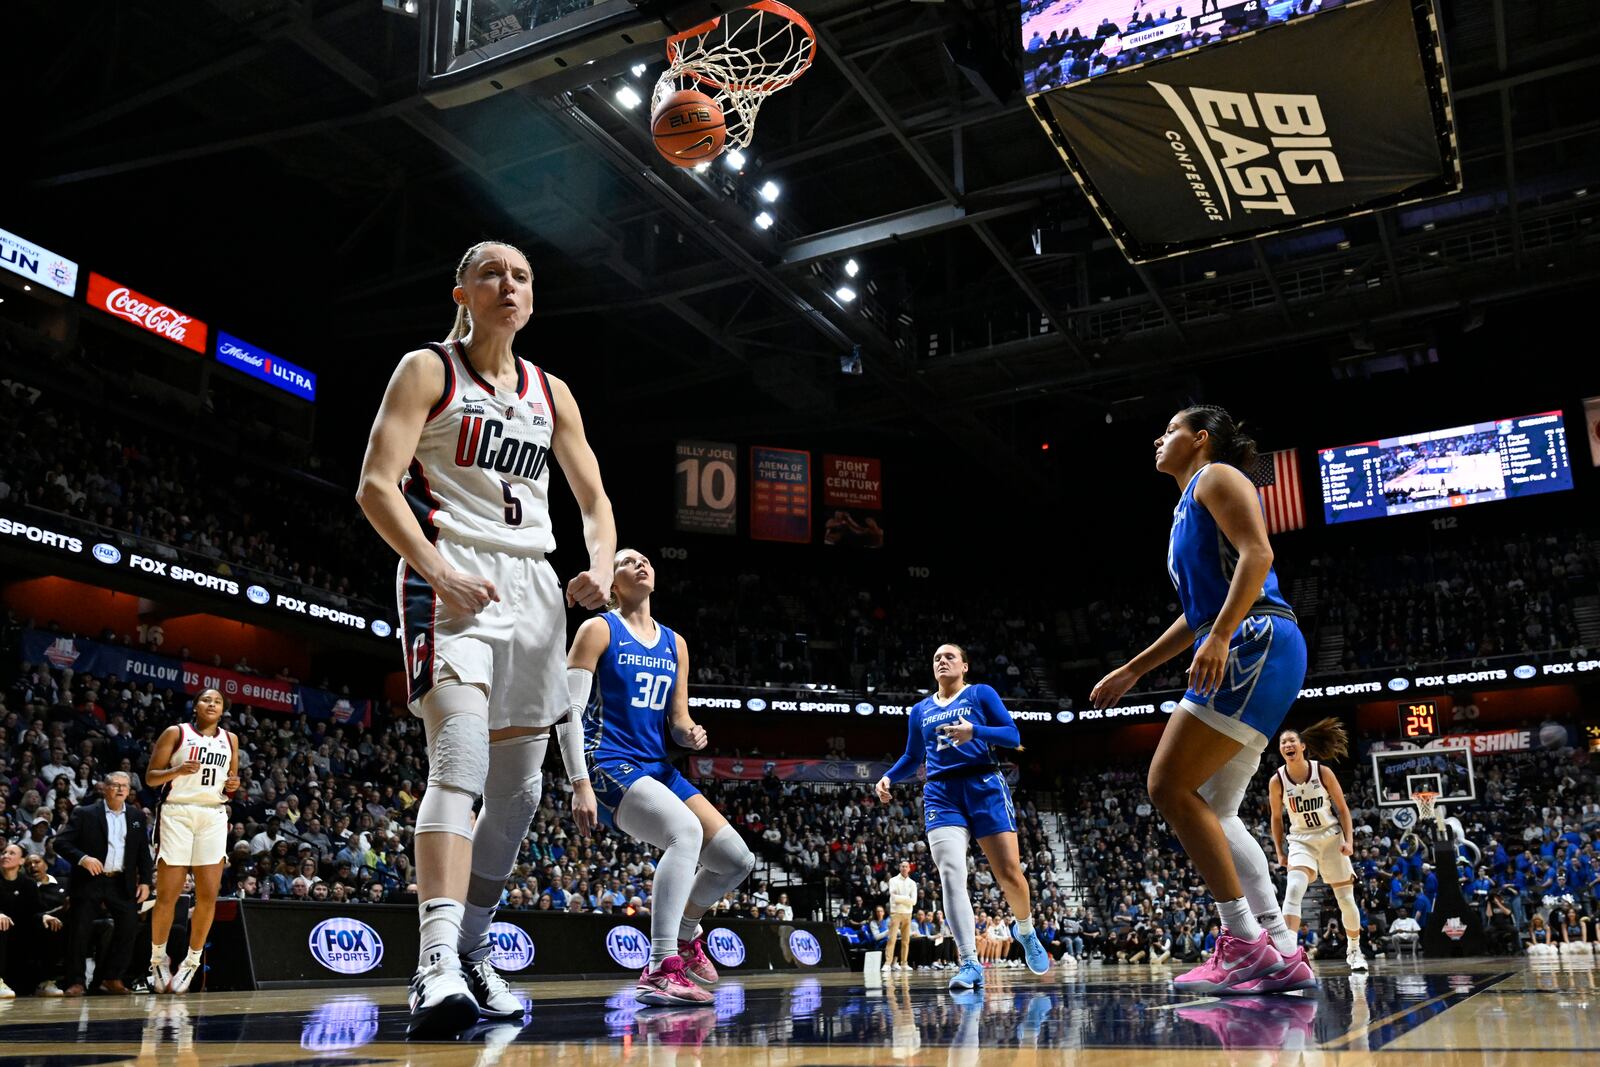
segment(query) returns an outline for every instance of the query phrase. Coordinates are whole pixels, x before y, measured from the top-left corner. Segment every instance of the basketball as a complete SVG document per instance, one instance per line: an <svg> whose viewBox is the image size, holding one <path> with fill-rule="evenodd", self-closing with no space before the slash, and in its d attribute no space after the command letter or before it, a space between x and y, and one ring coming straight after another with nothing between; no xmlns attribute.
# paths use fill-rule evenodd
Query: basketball
<svg viewBox="0 0 1600 1067"><path fill-rule="evenodd" d="M691 90L680 90L667 95L652 115L652 131L657 151L667 160L677 166L687 168L720 155L725 142L726 130L723 112L713 100L705 94Z"/></svg>

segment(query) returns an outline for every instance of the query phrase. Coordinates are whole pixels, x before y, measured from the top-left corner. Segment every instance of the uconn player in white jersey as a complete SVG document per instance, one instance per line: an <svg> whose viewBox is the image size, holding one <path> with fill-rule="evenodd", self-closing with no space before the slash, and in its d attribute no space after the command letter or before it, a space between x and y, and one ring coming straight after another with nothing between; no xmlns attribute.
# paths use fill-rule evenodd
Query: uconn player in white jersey
<svg viewBox="0 0 1600 1067"><path fill-rule="evenodd" d="M611 585L615 535L612 511L572 393L562 381L515 354L511 345L532 314L532 272L525 255L508 244L487 241L469 249L456 270L457 320L446 342L408 353L394 372L372 429L357 500L374 528L402 558L397 579L410 707L426 724L429 784L418 807L415 843L421 931L419 968L411 986L411 1037L449 1037L484 1017L522 1018L524 1007L489 963L487 931L541 795L541 769L551 726L567 714L564 605L560 582L545 557L555 547L548 504L549 464L559 462L582 512L590 566L566 584L565 606L601 607ZM568 768L582 770L581 735L562 747Z"/></svg>
<svg viewBox="0 0 1600 1067"><path fill-rule="evenodd" d="M1333 891L1347 938L1347 962L1353 972L1368 970L1360 945L1361 920L1354 887L1352 818L1337 775L1321 761L1342 759L1348 752L1348 736L1337 719L1325 718L1301 731L1286 729L1279 734L1279 751L1285 762L1271 779L1271 829L1278 865L1289 867L1282 911L1289 929L1298 931L1301 921L1301 903L1308 886L1320 876ZM1286 859L1284 824L1285 816L1289 823Z"/></svg>
<svg viewBox="0 0 1600 1067"><path fill-rule="evenodd" d="M1098 708L1114 704L1148 671L1193 647L1187 692L1165 727L1148 773L1148 792L1216 900L1224 930L1215 951L1205 964L1174 979L1178 991L1209 994L1278 992L1314 986L1315 979L1281 914L1264 851L1237 814L1262 752L1300 691L1306 668L1306 645L1291 609L1279 590L1260 498L1244 471L1254 465L1255 444L1222 408L1200 404L1176 413L1155 443L1155 469L1174 478L1181 491L1169 537L1167 567L1183 612L1153 644L1096 684L1090 698Z"/></svg>
<svg viewBox="0 0 1600 1067"><path fill-rule="evenodd" d="M149 785L162 787L156 833L157 892L151 919L152 952L150 986L154 992L186 993L199 968L213 918L224 864L229 820L228 797L239 788L237 738L219 725L227 707L220 691L210 687L195 697L193 722L169 725L156 740L144 779ZM169 967L166 944L172 927L176 903L188 874L193 873L195 898L189 921L189 949L175 971Z"/></svg>

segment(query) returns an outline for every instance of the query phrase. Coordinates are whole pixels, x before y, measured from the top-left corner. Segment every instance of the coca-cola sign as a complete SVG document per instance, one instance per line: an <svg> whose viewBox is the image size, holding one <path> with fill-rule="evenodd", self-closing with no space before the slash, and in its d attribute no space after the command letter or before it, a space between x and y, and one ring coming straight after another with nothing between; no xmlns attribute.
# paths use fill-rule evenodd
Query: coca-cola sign
<svg viewBox="0 0 1600 1067"><path fill-rule="evenodd" d="M91 305L168 340L200 353L206 352L208 331L205 323L94 272L90 272L87 299Z"/></svg>

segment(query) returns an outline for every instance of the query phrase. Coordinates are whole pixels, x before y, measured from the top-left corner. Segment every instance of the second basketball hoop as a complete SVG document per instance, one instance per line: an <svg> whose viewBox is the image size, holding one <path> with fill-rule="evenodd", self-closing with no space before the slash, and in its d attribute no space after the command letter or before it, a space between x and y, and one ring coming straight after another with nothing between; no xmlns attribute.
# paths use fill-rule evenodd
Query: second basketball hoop
<svg viewBox="0 0 1600 1067"><path fill-rule="evenodd" d="M662 155L677 166L691 166L719 155L726 147L744 148L750 144L758 111L767 97L793 83L812 65L817 49L815 33L806 18L778 0L760 0L751 6L708 21L667 39L669 66L656 82L652 98L652 131ZM711 115L719 119L693 117L670 127L672 114ZM721 138L709 132L713 127L722 129ZM689 125L705 127L691 132Z"/></svg>

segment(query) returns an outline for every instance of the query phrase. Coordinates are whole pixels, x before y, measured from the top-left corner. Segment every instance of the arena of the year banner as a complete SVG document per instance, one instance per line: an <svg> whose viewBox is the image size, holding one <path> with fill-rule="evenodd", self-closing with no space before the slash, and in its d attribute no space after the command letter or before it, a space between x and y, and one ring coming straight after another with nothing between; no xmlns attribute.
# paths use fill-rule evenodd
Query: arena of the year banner
<svg viewBox="0 0 1600 1067"><path fill-rule="evenodd" d="M808 451L754 446L751 450L751 513L750 536L755 540L809 543L811 535L811 455Z"/></svg>
<svg viewBox="0 0 1600 1067"><path fill-rule="evenodd" d="M1035 95L1029 100L1064 160L1123 252L1136 263L1148 261L1458 191L1462 179L1434 14L1429 3L1409 0L1363 0L1212 45Z"/></svg>

